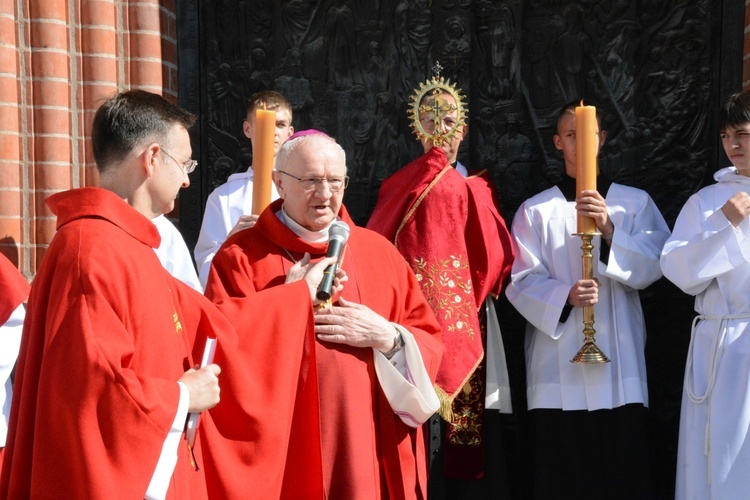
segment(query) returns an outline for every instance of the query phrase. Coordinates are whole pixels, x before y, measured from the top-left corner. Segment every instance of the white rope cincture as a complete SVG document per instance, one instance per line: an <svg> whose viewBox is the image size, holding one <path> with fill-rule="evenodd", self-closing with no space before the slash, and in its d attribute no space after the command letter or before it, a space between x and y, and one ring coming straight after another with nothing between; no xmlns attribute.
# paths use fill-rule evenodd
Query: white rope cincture
<svg viewBox="0 0 750 500"><path fill-rule="evenodd" d="M727 329L726 322L730 320L741 319L750 319L750 314L744 314L713 316L699 315L694 318L691 329L691 337L687 357L684 384L686 392L690 401L696 404L707 403L707 420L705 428L704 445L704 453L707 458L708 470L708 483L711 484L710 437L711 412L710 403L710 398L714 385ZM708 367L708 378L705 392L701 395L697 395L691 380L691 376L693 369L693 354L695 339L695 331L697 323L702 320L708 320L715 321L714 333L712 341Z"/></svg>

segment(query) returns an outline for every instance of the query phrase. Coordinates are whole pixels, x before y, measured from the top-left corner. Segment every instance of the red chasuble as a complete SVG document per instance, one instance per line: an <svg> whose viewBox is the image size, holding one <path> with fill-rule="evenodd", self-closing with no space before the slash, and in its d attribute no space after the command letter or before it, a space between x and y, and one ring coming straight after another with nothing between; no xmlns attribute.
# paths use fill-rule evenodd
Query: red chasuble
<svg viewBox="0 0 750 500"><path fill-rule="evenodd" d="M447 417L453 400L482 360L484 353L478 310L490 294L499 294L503 282L510 272L513 258L512 245L508 231L496 208L493 192L485 172L465 179L448 163L443 149L435 148L383 181L376 207L368 223L368 228L380 233L393 242L417 275L421 288L441 323L446 351L436 381L438 395L441 400L441 414Z"/></svg>
<svg viewBox="0 0 750 500"><path fill-rule="evenodd" d="M177 411L179 392L177 381L196 358L193 348L202 349L209 322L196 320L202 310L213 316L219 329L231 331L231 326L205 298L169 275L160 264L153 249L161 241L154 225L113 193L99 188L84 188L53 195L46 201L57 217L57 232L44 256L31 289L18 364L8 438L0 484L0 498L143 498ZM166 498L206 498L205 479L190 463L184 439L179 445L177 463ZM198 336L198 324L205 330Z"/></svg>
<svg viewBox="0 0 750 500"><path fill-rule="evenodd" d="M242 338L246 367L258 383L253 388L231 387L232 396L254 402L257 408L255 416L241 415L222 403L210 411L222 437L206 434L205 461L210 496L217 498L280 498L413 499L426 497L426 466L422 430L406 426L392 410L381 389L375 373L372 349L320 342L314 335L313 311L307 286L302 282L283 284L289 268L308 251L315 260L324 257L327 244L310 244L299 238L275 216L283 201L276 200L261 215L256 225L229 238L214 258L205 293L230 317ZM366 305L387 319L406 327L415 337L430 377L435 377L442 353L439 327L410 269L391 244L375 233L356 227L342 206L340 217L353 229L343 255L342 266L349 276L342 297ZM264 314L248 314L234 298L256 295L265 305Z"/></svg>
<svg viewBox="0 0 750 500"><path fill-rule="evenodd" d="M8 319L14 310L27 298L30 287L23 276L19 271L5 255L0 254L0 325L4 324Z"/></svg>

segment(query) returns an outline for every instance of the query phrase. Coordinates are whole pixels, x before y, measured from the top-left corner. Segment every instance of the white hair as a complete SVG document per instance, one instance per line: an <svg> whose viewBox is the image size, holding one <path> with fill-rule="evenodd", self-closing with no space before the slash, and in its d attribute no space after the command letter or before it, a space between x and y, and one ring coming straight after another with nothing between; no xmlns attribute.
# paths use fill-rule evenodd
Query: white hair
<svg viewBox="0 0 750 500"><path fill-rule="evenodd" d="M320 148L327 147L332 149L338 156L341 164L346 172L346 154L344 150L334 139L327 135L322 133L313 133L302 135L286 141L280 148L276 156L275 165L275 170L286 170L287 163L294 150L302 144L310 142L316 143Z"/></svg>

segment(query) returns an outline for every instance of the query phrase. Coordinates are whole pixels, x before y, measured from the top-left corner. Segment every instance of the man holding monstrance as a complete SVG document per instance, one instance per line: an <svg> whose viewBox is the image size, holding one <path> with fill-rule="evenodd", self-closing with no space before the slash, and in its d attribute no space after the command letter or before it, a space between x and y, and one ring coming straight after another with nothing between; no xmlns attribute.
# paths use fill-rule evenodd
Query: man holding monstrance
<svg viewBox="0 0 750 500"><path fill-rule="evenodd" d="M435 77L420 85L413 95L409 113L413 130L424 149L424 154L383 182L375 209L367 225L393 242L412 267L423 291L442 326L442 337L446 350L436 381L436 391L441 401L440 415L430 420L430 498L496 498L505 485L498 487L497 480L506 481L508 477L500 471L503 466L488 462L487 427L500 425L499 411L511 412L510 394L502 342L493 302L510 270L513 254L510 235L498 210L490 179L486 171L471 172L457 160L459 147L468 132L466 104L459 88L440 77L438 64Z"/></svg>

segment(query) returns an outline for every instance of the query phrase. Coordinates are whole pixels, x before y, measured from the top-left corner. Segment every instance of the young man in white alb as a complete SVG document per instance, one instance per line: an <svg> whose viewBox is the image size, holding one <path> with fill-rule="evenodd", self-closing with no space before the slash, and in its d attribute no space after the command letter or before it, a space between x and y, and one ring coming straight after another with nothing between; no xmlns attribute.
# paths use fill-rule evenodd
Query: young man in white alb
<svg viewBox="0 0 750 500"><path fill-rule="evenodd" d="M677 467L676 498L734 499L747 497L750 465L750 383L750 287L750 221L750 93L732 95L717 117L723 148L733 165L714 173L715 184L705 187L689 198L677 218L671 238L666 242L661 258L661 265L665 276L685 292L695 296L695 309L698 314L694 321L684 380L680 425Z"/></svg>

